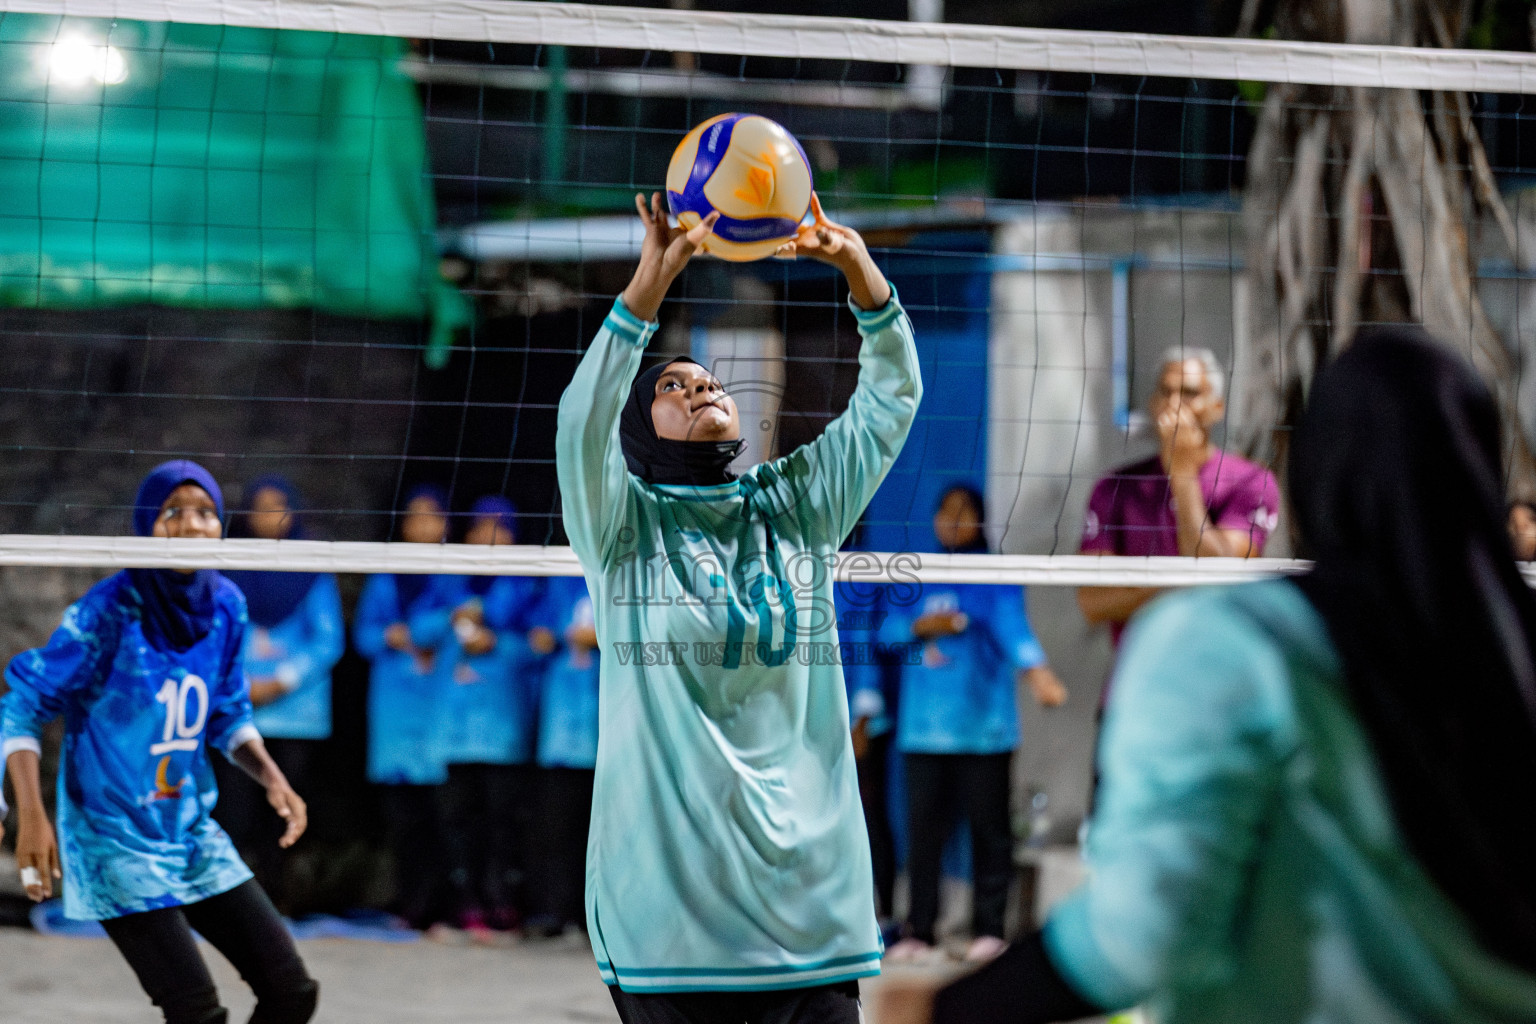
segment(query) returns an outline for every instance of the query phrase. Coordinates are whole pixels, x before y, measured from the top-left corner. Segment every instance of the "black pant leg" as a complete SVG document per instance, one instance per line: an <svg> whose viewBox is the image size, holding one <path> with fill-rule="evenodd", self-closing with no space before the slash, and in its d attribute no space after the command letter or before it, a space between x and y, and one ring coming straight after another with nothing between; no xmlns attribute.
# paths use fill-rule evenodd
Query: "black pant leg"
<svg viewBox="0 0 1536 1024"><path fill-rule="evenodd" d="M878 914L883 917L892 917L894 904L894 887L896 872L894 841L889 813L889 758L893 733L889 732L870 739L865 758L858 761L857 768L860 796L869 837Z"/></svg>
<svg viewBox="0 0 1536 1024"><path fill-rule="evenodd" d="M425 785L389 785L381 787L381 803L391 850L394 858L396 887L395 912L415 928L425 928L437 919L444 874L435 792L437 787Z"/></svg>
<svg viewBox="0 0 1536 1024"><path fill-rule="evenodd" d="M950 790L952 755L904 754L908 803L908 866L910 905L907 930L912 937L931 944L935 941L935 931L938 915L942 850L951 820L954 795Z"/></svg>
<svg viewBox="0 0 1536 1024"><path fill-rule="evenodd" d="M228 1013L220 1004L214 982L198 949L182 907L172 907L123 916L101 922L109 937L137 976L143 990L161 1011L167 1024L226 1024Z"/></svg>
<svg viewBox="0 0 1536 1024"><path fill-rule="evenodd" d="M511 923L515 921L523 887L525 830L527 815L527 765L484 765L482 812L485 820L485 863L481 886L482 905L490 914L493 922Z"/></svg>
<svg viewBox="0 0 1536 1024"><path fill-rule="evenodd" d="M586 848L589 831L595 772L589 769L549 768L543 770L544 796L542 802L546 840L545 892L548 912L563 923L585 925Z"/></svg>
<svg viewBox="0 0 1536 1024"><path fill-rule="evenodd" d="M453 894L454 913L459 916L480 909L480 884L484 869L484 843L487 824L484 806L483 766L476 764L453 764L448 767L448 781L437 788L435 793L446 876Z"/></svg>
<svg viewBox="0 0 1536 1024"><path fill-rule="evenodd" d="M973 866L973 935L1003 937L1007 896L1012 877L1012 835L1010 819L1010 754L962 755L956 759L960 797L969 819Z"/></svg>
<svg viewBox="0 0 1536 1024"><path fill-rule="evenodd" d="M857 982L848 982L801 989L764 992L664 993L632 993L611 985L609 990L623 1024L861 1024Z"/></svg>
<svg viewBox="0 0 1536 1024"><path fill-rule="evenodd" d="M248 1024L305 1024L313 1016L318 1000L318 984L310 977L280 916L260 886L253 879L229 891L183 907L187 922L225 956L255 993L258 1002Z"/></svg>

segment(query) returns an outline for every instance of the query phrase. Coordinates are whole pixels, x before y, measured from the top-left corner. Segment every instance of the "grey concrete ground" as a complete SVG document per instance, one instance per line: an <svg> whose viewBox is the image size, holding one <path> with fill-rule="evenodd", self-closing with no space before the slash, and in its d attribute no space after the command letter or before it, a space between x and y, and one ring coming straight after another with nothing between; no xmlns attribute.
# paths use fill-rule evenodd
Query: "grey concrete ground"
<svg viewBox="0 0 1536 1024"><path fill-rule="evenodd" d="M396 944L335 940L301 942L301 953L322 986L322 1007L315 1021L331 1024L393 1024L445 1022L456 1024L561 1024L617 1021L586 945L563 940L526 944L509 949L446 946L431 942ZM0 1018L10 1024L153 1024L160 1019L112 945L104 940L49 938L21 929L0 929ZM233 1022L244 1021L252 1005L251 997L231 967L211 947L203 948Z"/></svg>
<svg viewBox="0 0 1536 1024"><path fill-rule="evenodd" d="M614 1024L618 1019L584 942L561 940L523 944L507 949L447 946L427 941L393 944L327 939L300 943L301 952L323 989L316 1024ZM0 928L0 1019L7 1024L154 1024L160 1019L112 945L106 940L54 938L15 928ZM253 1001L233 970L211 947L202 947L234 1024L245 1021ZM929 976L956 971L955 964L937 968L896 967L893 977ZM867 1009L877 1008L880 978L860 983ZM878 1016L870 1011L866 1020L878 1024Z"/></svg>

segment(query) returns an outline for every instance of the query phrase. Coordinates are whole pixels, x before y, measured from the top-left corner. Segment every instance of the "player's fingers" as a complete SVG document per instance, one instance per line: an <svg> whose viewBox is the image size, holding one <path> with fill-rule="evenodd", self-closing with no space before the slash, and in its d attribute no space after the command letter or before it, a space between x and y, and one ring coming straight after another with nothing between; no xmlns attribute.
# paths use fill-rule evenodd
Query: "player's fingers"
<svg viewBox="0 0 1536 1024"><path fill-rule="evenodd" d="M651 216L644 197L640 192L635 195L635 205L639 215L644 222L649 225L651 221Z"/></svg>
<svg viewBox="0 0 1536 1024"><path fill-rule="evenodd" d="M815 220L818 224L830 222L826 216L817 193L813 191L811 197L811 209Z"/></svg>
<svg viewBox="0 0 1536 1024"><path fill-rule="evenodd" d="M691 256L704 242L712 232L715 224L718 220L720 215L718 211L713 211L699 223L682 235L681 255L685 258Z"/></svg>
<svg viewBox="0 0 1536 1024"><path fill-rule="evenodd" d="M797 253L797 242L792 240L780 246L773 254L773 258L784 260L795 260Z"/></svg>

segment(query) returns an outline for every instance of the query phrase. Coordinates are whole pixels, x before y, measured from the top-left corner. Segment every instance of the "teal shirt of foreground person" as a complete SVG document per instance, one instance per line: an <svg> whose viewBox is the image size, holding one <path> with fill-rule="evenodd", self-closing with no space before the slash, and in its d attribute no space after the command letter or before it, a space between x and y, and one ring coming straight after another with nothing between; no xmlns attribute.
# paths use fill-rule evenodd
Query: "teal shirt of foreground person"
<svg viewBox="0 0 1536 1024"><path fill-rule="evenodd" d="M1146 1002L1160 1024L1408 1024L1412 1022L1511 1024L1536 1020L1536 978L1482 952L1467 921L1417 864L1398 830L1368 739L1350 708L1340 661L1320 616L1292 582L1271 581L1235 587L1199 589L1163 597L1133 622L1118 668L1101 744L1103 785L1088 840L1089 881L1051 913L1043 938L1052 962L1074 989L1099 1006L1116 1009Z"/></svg>
<svg viewBox="0 0 1536 1024"><path fill-rule="evenodd" d="M743 991L817 986L877 974L882 948L874 911L870 854L857 786L833 601L832 561L902 447L916 413L922 386L910 323L895 296L869 313L852 304L863 339L858 386L846 410L814 441L717 487L650 484L626 470L618 422L655 326L616 302L560 402L556 455L567 532L587 578L600 643L599 733L586 893L590 936L604 982L634 992Z"/></svg>

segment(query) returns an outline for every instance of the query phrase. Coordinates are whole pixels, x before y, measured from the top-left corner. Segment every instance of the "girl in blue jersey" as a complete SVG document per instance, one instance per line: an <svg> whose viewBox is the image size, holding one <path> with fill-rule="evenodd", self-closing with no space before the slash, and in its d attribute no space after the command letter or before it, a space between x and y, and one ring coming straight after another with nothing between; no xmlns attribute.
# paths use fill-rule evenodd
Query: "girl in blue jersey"
<svg viewBox="0 0 1536 1024"><path fill-rule="evenodd" d="M856 979L878 972L881 949L837 643L830 564L904 444L922 393L910 322L856 232L828 221L813 196L816 219L785 251L818 257L843 273L862 342L858 385L847 406L816 441L736 475L729 466L743 448L736 408L707 368L677 357L638 372L666 290L716 223L713 212L691 231L669 229L660 193L636 203L646 229L638 268L584 357L560 402L555 452L566 532L583 566L601 644L598 744L587 864L587 921L599 969L625 1022L856 1022L859 1015Z"/></svg>
<svg viewBox="0 0 1536 1024"><path fill-rule="evenodd" d="M1066 697L1027 621L1023 590L1015 587L963 584L921 586L914 604L895 611L882 626L888 641L922 643L921 662L902 667L896 743L903 756L908 799L910 907L906 937L887 954L896 960L925 958L935 942L942 849L958 805L969 821L973 865L973 940L965 958L983 962L1001 953L1006 898L1012 871L1012 832L1010 824L1011 755L1021 739L1015 679L1023 674L1041 705L1058 706ZM971 487L954 486L942 496L932 524L941 550L954 553L986 553L982 496Z"/></svg>
<svg viewBox="0 0 1536 1024"><path fill-rule="evenodd" d="M345 635L339 591L333 574L302 572L233 571L224 573L245 595L250 622L243 652L255 722L272 757L295 788L313 794L314 769L324 741L331 735L331 672L344 651ZM215 815L276 904L290 913L283 876L286 852L273 841L260 790L215 760L221 796ZM295 487L282 476L267 476L251 482L245 490L245 509L231 521L230 535L276 540L306 538L301 498Z"/></svg>
<svg viewBox="0 0 1536 1024"><path fill-rule="evenodd" d="M452 592L440 579L424 574L372 575L364 584L354 616L353 639L359 654L369 661L367 776L378 788L396 870L396 912L415 928L425 928L438 918L443 868L436 789L448 779L443 753L444 685L437 663ZM403 542L437 544L444 540L449 522L446 497L436 488L426 484L409 492L398 531Z"/></svg>
<svg viewBox="0 0 1536 1024"><path fill-rule="evenodd" d="M211 748L228 756L264 788L268 803L287 824L279 843L290 847L306 828L306 808L268 754L254 724L242 662L247 607L237 588L215 571L128 569L100 582L70 608L46 646L17 655L5 670L9 691L0 710L0 734L19 804L17 858L31 899L46 899L62 874L66 916L100 922L170 1024L222 1024L228 1017L192 936L194 928L233 963L258 997L252 1024L304 1024L314 1013L318 994L278 914L209 813L219 798L209 760ZM139 536L218 538L222 533L222 498L215 480L195 462L171 461L154 468L139 489L132 516ZM39 783L39 737L49 721L61 714L66 724L58 780L58 839L44 812Z"/></svg>
<svg viewBox="0 0 1536 1024"><path fill-rule="evenodd" d="M456 897L456 924L478 939L490 939L490 930L507 930L517 925L519 889L526 861L523 852L535 728L536 679L529 639L529 611L541 596L542 579L477 575L440 578L448 593L441 616L448 634L441 645L440 669L444 675L445 758L449 779L440 789L440 809L451 884ZM516 507L503 496L486 496L473 503L465 543L504 546L514 544Z"/></svg>
<svg viewBox="0 0 1536 1024"><path fill-rule="evenodd" d="M585 927L584 896L587 836L589 831L598 735L599 652L591 599L582 578L560 577L551 579L535 618L557 639L558 647L543 667L539 706L537 763L539 767L539 833L542 839L541 864L543 911L530 930L555 935L572 926Z"/></svg>

